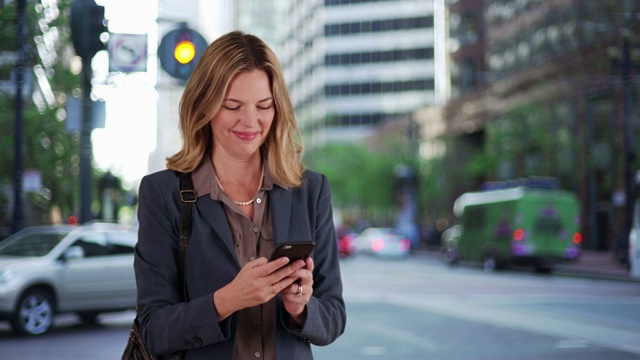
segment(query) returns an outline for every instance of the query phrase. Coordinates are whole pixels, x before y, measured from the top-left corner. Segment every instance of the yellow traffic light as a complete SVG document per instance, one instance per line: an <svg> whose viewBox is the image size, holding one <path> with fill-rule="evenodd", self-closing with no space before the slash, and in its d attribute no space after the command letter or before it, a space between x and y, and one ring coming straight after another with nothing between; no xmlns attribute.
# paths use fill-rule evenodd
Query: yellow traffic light
<svg viewBox="0 0 640 360"><path fill-rule="evenodd" d="M158 56L161 66L168 74L177 79L186 80L190 77L197 64L200 57L209 44L200 34L194 30L183 25L169 32L163 36L158 49Z"/></svg>
<svg viewBox="0 0 640 360"><path fill-rule="evenodd" d="M187 64L193 60L196 54L196 49L194 43L185 40L179 42L175 47L174 56L177 61L182 64Z"/></svg>

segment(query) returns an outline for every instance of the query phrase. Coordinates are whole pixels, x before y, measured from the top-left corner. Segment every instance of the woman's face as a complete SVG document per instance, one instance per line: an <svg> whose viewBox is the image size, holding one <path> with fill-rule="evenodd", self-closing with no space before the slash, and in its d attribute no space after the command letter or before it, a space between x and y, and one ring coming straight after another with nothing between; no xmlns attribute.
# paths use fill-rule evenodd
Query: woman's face
<svg viewBox="0 0 640 360"><path fill-rule="evenodd" d="M247 159L257 153L266 139L275 115L274 101L269 80L267 74L261 70L254 70L240 73L232 79L220 109L211 121L213 136L214 154L218 155L227 154L239 160Z"/></svg>

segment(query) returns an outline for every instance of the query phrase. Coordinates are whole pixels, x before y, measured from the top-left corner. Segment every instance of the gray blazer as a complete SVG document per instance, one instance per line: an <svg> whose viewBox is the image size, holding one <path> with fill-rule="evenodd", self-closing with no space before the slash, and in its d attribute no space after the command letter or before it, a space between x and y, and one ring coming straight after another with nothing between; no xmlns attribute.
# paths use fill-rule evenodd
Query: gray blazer
<svg viewBox="0 0 640 360"><path fill-rule="evenodd" d="M191 236L187 250L186 279L189 297L189 302L182 302L177 267L180 218L179 177L175 171L165 170L143 177L139 191L140 202L138 212L139 234L134 263L137 284L138 314L144 339L154 353L167 354L187 349L185 359L233 359L236 316L231 316L218 324L212 296L215 291L232 281L240 270L222 202L213 200L208 196L199 196L193 207ZM346 319L334 226L333 222L328 181L324 175L307 170L304 174L304 185L296 189L283 189L275 184L269 195L269 203L272 213L275 244L306 239L316 241L316 247L312 255L315 264L313 296L307 306L307 318L303 329L288 329L289 319L279 295L277 299L276 359L312 359L311 345L329 345L345 331Z"/></svg>

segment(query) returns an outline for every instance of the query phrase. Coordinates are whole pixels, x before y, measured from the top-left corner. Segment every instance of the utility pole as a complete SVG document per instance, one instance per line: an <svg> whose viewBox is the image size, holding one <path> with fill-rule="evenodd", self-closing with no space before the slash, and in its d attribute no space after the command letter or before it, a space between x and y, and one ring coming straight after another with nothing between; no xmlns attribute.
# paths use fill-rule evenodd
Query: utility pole
<svg viewBox="0 0 640 360"><path fill-rule="evenodd" d="M631 77L631 56L630 41L626 35L623 42L621 71L622 69L622 81L624 97L624 170L625 191L626 195L625 202L625 212L623 235L624 249L626 250L629 245L629 235L632 225L634 203L635 199L634 184L634 170L632 167L634 163L635 155L633 148L633 126L632 122L633 110L633 105Z"/></svg>
<svg viewBox="0 0 640 360"><path fill-rule="evenodd" d="M25 16L26 0L17 0L17 22L18 26L17 33L17 52L18 56L16 70L15 109L15 118L14 151L14 204L13 211L12 232L16 232L22 229L24 225L23 202L22 198L23 178L23 107L22 89L24 79L25 57L25 41L26 35Z"/></svg>

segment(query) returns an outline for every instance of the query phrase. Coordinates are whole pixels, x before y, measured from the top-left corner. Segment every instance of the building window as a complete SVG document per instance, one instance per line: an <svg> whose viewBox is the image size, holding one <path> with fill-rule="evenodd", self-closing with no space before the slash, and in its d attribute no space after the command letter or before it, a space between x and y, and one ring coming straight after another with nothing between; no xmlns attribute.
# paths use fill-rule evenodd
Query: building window
<svg viewBox="0 0 640 360"><path fill-rule="evenodd" d="M408 30L432 28L434 23L433 16L423 16L419 17L388 20L379 20L360 22L354 22L335 24L328 24L324 26L325 37L331 37L351 35L367 33L372 33L385 31Z"/></svg>
<svg viewBox="0 0 640 360"><path fill-rule="evenodd" d="M475 76L475 64L473 60L468 60L463 62L461 72L461 77L460 81L462 90L472 89L476 85Z"/></svg>
<svg viewBox="0 0 640 360"><path fill-rule="evenodd" d="M356 4L365 3L371 3L388 1L390 0L324 0L324 5L328 7L335 6L339 6Z"/></svg>
<svg viewBox="0 0 640 360"><path fill-rule="evenodd" d="M340 54L329 54L325 56L325 65L329 67L334 66L356 65L369 63L392 62L396 62L410 60L421 60L432 59L434 55L434 51L433 48L420 48L416 49L410 49L375 52L360 52Z"/></svg>
<svg viewBox="0 0 640 360"><path fill-rule="evenodd" d="M411 91L417 91L434 90L434 79L422 79L420 80L399 81L387 82L359 83L329 85L325 86L325 93L327 97L336 97L352 95L358 96L361 95L374 95L384 93L393 93Z"/></svg>
<svg viewBox="0 0 640 360"><path fill-rule="evenodd" d="M393 117L401 116L407 114L396 114L374 113L365 113L363 114L339 115L333 116L329 116L330 120L327 121L327 125L334 126L368 126L375 125L381 122L386 116Z"/></svg>

